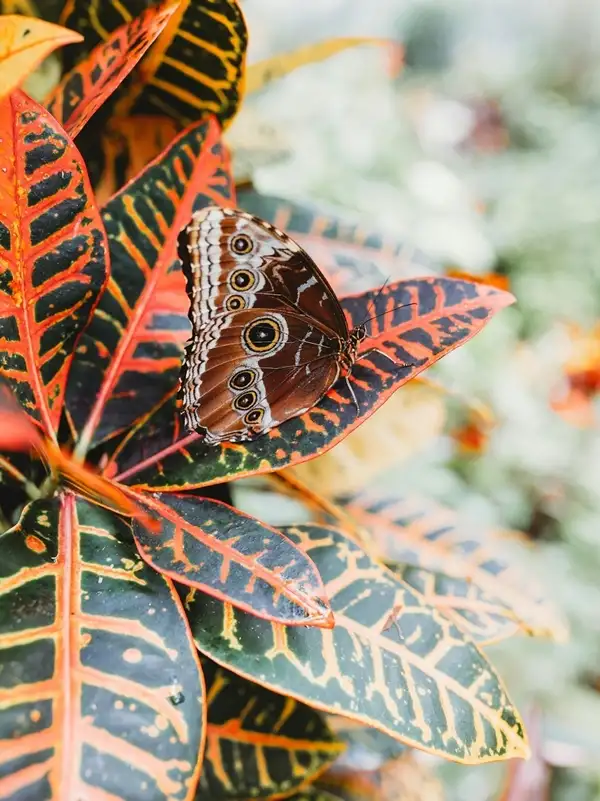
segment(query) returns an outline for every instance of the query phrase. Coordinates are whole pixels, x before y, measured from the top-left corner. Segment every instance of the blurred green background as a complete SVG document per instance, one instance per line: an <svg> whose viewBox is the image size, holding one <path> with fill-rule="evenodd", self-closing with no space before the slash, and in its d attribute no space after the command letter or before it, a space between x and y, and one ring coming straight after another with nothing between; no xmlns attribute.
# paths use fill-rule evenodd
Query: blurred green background
<svg viewBox="0 0 600 801"><path fill-rule="evenodd" d="M377 0L372 4L347 0L304 0L300 4L273 0L243 0L250 33L249 62L333 36L376 36L395 40L401 47L363 46L302 69L249 98L230 131L239 175L252 170L255 186L262 192L321 204L349 220L402 241L440 267L507 277L518 304L501 313L479 337L448 357L432 373L450 389L486 403L497 422L479 447L468 449L458 433L465 424L465 404L448 402L448 418L442 432L397 456L388 455L380 482L404 494L414 491L461 511L481 528L521 529L533 546L519 557L527 574L542 580L549 596L567 616L571 632L566 645L519 637L488 650L521 710L532 715L531 738L536 757L514 780L503 801L589 801L600 798L600 416L594 380L600 365L600 289L600 4L576 0ZM478 801L500 798L507 766L465 767L434 762L448 799ZM270 510L275 523L294 514L283 500ZM569 372L587 376L582 389L569 380ZM249 508L253 499L241 486L237 493ZM431 425L424 410L421 427Z"/></svg>

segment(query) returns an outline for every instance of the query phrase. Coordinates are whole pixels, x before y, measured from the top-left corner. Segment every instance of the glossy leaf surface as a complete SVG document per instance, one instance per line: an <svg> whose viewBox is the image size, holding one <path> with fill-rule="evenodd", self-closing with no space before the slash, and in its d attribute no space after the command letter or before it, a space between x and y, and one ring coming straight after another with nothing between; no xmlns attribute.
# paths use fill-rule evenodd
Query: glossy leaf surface
<svg viewBox="0 0 600 801"><path fill-rule="evenodd" d="M161 114L178 121L183 128L209 113L217 116L223 125L236 113L242 91L247 38L246 25L236 0L182 0L170 24L138 70L127 83L117 109L120 117L135 114ZM138 0L124 0L118 3L105 3L73 0L66 7L61 22L85 34L85 45L78 49L80 56L108 38L120 26L139 14L147 4ZM71 67L76 59L71 54Z"/></svg>
<svg viewBox="0 0 600 801"><path fill-rule="evenodd" d="M487 599L483 608L477 602L473 617L467 615L475 627L493 624L493 619L502 608L505 619L500 630L506 637L520 630L528 634L539 636L549 636L560 641L566 637L565 624L558 613L543 595L533 579L506 561L506 543L502 544L498 536L490 532L478 532L472 522L460 519L455 513L432 502L416 497L405 498L369 490L349 500L346 508L357 521L369 531L382 558L414 567L413 577L422 587L424 573L417 571L438 572L454 578L453 585L457 591L461 584L466 597ZM496 607L491 619L478 616L490 602ZM426 581L431 587L431 578Z"/></svg>
<svg viewBox="0 0 600 801"><path fill-rule="evenodd" d="M0 567L0 589L3 613L0 617L0 795L4 798L67 801L84 798L192 800L199 770L198 757L203 745L203 689L199 665L177 598L168 582L140 562L127 526L114 515L68 495L51 501L36 501L26 508L18 526L0 537L3 557Z"/></svg>
<svg viewBox="0 0 600 801"><path fill-rule="evenodd" d="M19 15L8 14L0 16L0 99L4 98L22 83L49 54L59 47L74 42L81 41L82 37L78 33L42 20Z"/></svg>
<svg viewBox="0 0 600 801"><path fill-rule="evenodd" d="M153 534L135 521L134 532L139 551L143 558L158 571L182 583L231 602L255 615L295 625L332 625L332 619L318 571L304 552L273 528L220 502L176 494L161 494L146 499L147 507L160 518L163 529Z"/></svg>
<svg viewBox="0 0 600 801"><path fill-rule="evenodd" d="M232 190L224 151L219 139L218 124L212 119L193 126L173 143L165 154L114 198L103 210L109 241L112 268L109 284L79 345L70 378L67 405L74 430L83 432L80 445L82 453L90 446L129 427L169 393L177 382L183 345L189 334L188 302L183 274L175 257L175 242L180 230L190 218L192 210L211 203L227 204Z"/></svg>
<svg viewBox="0 0 600 801"><path fill-rule="evenodd" d="M363 353L353 368L349 383L344 379L339 380L317 405L304 415L287 421L267 434L247 443L206 446L199 435L184 432L174 397L155 411L137 431L133 429L110 470L119 470L121 479L141 487L159 489L193 488L234 477L268 472L305 461L329 449L367 418L400 386L478 332L497 310L513 301L513 297L507 293L472 283L443 278L425 278L397 282L382 290L344 299L343 306L350 325L356 325L376 315L366 326L369 337L362 343Z"/></svg>
<svg viewBox="0 0 600 801"><path fill-rule="evenodd" d="M286 627L257 619L211 598L197 596L185 606L199 650L239 674L326 711L343 714L379 728L410 745L460 762L475 763L528 755L520 719L492 667L469 639L449 620L424 603L419 596L339 532L312 524L285 529L285 533L311 556L323 577L337 625L331 630ZM395 626L385 627L391 610L397 610Z"/></svg>
<svg viewBox="0 0 600 801"><path fill-rule="evenodd" d="M177 7L177 0L168 0L160 5L148 8L130 22L118 28L105 43L99 44L88 55L63 77L60 83L46 101L46 107L72 137L76 136L95 112L115 90L130 72L164 28Z"/></svg>
<svg viewBox="0 0 600 801"><path fill-rule="evenodd" d="M217 666L205 659L203 667L207 688L208 715L206 752L196 801L219 801L227 799L254 798L272 799L287 796L304 783L315 779L344 749L344 745L334 737L320 715L308 707L284 696L273 693Z"/></svg>
<svg viewBox="0 0 600 801"><path fill-rule="evenodd" d="M107 253L106 236L81 157L67 135L49 113L18 89L0 103L0 133L4 166L0 172L0 372L10 383L22 406L52 439L62 410L68 371L77 337L87 322L105 282Z"/></svg>

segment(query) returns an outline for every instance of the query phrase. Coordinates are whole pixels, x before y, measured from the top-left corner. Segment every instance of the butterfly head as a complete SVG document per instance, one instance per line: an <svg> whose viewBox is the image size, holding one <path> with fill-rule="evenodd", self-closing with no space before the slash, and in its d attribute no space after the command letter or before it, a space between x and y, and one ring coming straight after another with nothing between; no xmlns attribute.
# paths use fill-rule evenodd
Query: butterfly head
<svg viewBox="0 0 600 801"><path fill-rule="evenodd" d="M358 352L361 344L367 337L366 329L364 325L359 325L352 329L349 333L348 339L343 345L341 356L342 373L344 376L350 373L352 367L356 361L358 356Z"/></svg>

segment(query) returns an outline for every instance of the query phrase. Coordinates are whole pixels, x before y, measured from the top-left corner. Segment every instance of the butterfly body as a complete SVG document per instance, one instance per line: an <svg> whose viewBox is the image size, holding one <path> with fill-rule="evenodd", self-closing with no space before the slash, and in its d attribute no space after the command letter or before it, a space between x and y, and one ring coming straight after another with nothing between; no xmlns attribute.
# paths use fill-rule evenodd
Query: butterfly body
<svg viewBox="0 0 600 801"><path fill-rule="evenodd" d="M365 333L363 326L349 330L341 305L318 267L294 241L273 226L242 211L211 207L196 212L179 238L179 253L187 280L192 330L182 368L180 394L185 425L192 431L204 431L207 443L248 440L311 408L341 376L348 376Z"/></svg>

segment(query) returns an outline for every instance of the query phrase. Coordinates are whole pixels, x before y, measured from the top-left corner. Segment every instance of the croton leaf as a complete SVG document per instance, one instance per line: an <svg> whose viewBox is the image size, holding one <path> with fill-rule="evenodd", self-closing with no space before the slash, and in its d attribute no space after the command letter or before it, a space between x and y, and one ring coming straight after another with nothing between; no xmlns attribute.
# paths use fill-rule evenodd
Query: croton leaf
<svg viewBox="0 0 600 801"><path fill-rule="evenodd" d="M345 221L316 205L261 194L252 188L239 189L237 202L240 207L268 221L288 233L307 250L325 273L338 294L342 296L382 286L389 275L394 278L420 276L432 273L432 265L412 246L365 229L357 224Z"/></svg>
<svg viewBox="0 0 600 801"><path fill-rule="evenodd" d="M228 799L255 798L273 799L286 796L308 781L313 781L344 749L343 743L336 739L318 713L304 705L245 680L207 660L202 661L207 690L208 715L207 728L207 742L197 801L224 801Z"/></svg>
<svg viewBox="0 0 600 801"><path fill-rule="evenodd" d="M0 15L0 99L8 95L26 79L44 59L58 47L83 40L79 33L42 20L14 14Z"/></svg>
<svg viewBox="0 0 600 801"><path fill-rule="evenodd" d="M226 600L258 616L295 625L313 624L331 627L333 622L319 573L305 553L273 528L218 501L174 494L158 494L146 500L146 506L161 519L162 529L155 533L148 532L138 521L134 521L134 533L140 555L158 571L180 582Z"/></svg>
<svg viewBox="0 0 600 801"><path fill-rule="evenodd" d="M497 310L513 301L512 295L483 285L446 278L423 278L397 282L381 290L345 299L342 303L350 326L365 322L368 336L349 380L341 379L313 409L301 416L290 420L251 442L210 446L203 443L201 434L183 432L173 386L173 396L132 430L106 467L108 473L119 472L119 479L140 487L170 490L197 487L232 478L268 472L305 461L331 448L367 418L400 386L478 332Z"/></svg>
<svg viewBox="0 0 600 801"><path fill-rule="evenodd" d="M243 88L247 33L244 19L236 0L181 0L178 10L157 44L130 80L115 112L122 116L133 114L161 114L177 120L182 128L189 125L208 113L214 114L224 126L236 112ZM70 68L89 50L107 39L117 28L139 14L148 4L143 0L123 0L117 3L90 4L87 0L70 0L61 18L63 24L84 34L86 44L70 50L67 63Z"/></svg>
<svg viewBox="0 0 600 801"><path fill-rule="evenodd" d="M245 89L247 94L260 90L272 82L281 78L302 66L325 60L334 55L348 49L367 44L385 44L387 40L369 37L337 37L301 47L293 51L276 55L250 65L248 69Z"/></svg>
<svg viewBox="0 0 600 801"><path fill-rule="evenodd" d="M130 22L119 27L106 42L95 47L86 57L67 73L45 102L46 107L61 123L71 136L75 137L94 113L114 91L130 72L163 29L179 5L179 0L167 0L161 4L148 8Z"/></svg>
<svg viewBox="0 0 600 801"><path fill-rule="evenodd" d="M412 572L406 568L412 586L422 592L433 581L424 577L429 573L445 574L446 588L451 581L455 592L471 598L487 599L482 607L479 601L467 616L474 626L493 624L493 619L503 608L504 622L501 629L508 636L519 630L534 636L548 636L559 641L566 639L566 629L564 621L533 580L506 560L506 544L493 532L477 532L472 522L461 520L457 514L431 501L417 497L405 497L370 489L346 501L345 507L355 520L371 533L381 558L414 567ZM489 603L488 611L493 612L492 619L479 617Z"/></svg>
<svg viewBox="0 0 600 801"><path fill-rule="evenodd" d="M78 447L78 454L85 454L89 447L133 425L138 417L149 411L169 393L177 380L183 345L189 334L188 305L184 278L175 254L176 238L194 210L210 203L228 204L232 192L227 157L220 142L218 123L212 118L193 126L174 141L166 152L107 204L103 211L111 255L111 278L77 350L68 387L67 409L75 431L82 431Z"/></svg>
<svg viewBox="0 0 600 801"><path fill-rule="evenodd" d="M193 798L203 744L205 704L199 664L178 599L169 582L139 561L128 526L113 514L67 494L53 500L32 502L24 511L19 524L1 536L0 593L2 598L0 623L0 797L65 800L101 797L128 801L133 797L183 801Z"/></svg>
<svg viewBox="0 0 600 801"><path fill-rule="evenodd" d="M67 375L77 337L87 322L105 282L108 256L105 232L80 155L66 133L47 111L21 91L17 90L0 102L0 134L3 164L0 174L0 372L10 383L22 406L52 440L62 411Z"/></svg>
<svg viewBox="0 0 600 801"><path fill-rule="evenodd" d="M455 624L475 641L481 645L494 643L512 636L519 631L519 623L512 609L505 603L466 578L457 578L438 571L425 570L406 564L392 564L387 566L400 578L423 596L427 603L439 610L440 613L450 618Z"/></svg>
<svg viewBox="0 0 600 801"><path fill-rule="evenodd" d="M127 117L111 118L109 123L100 131L100 143L95 135L92 142L87 140L85 131L81 137L84 154L97 199L101 206L106 205L113 196L130 181L134 180L158 155L167 149L180 133L180 128L170 118L154 115L136 115Z"/></svg>
<svg viewBox="0 0 600 801"><path fill-rule="evenodd" d="M358 719L384 731L410 745L460 762L473 763L527 756L528 750L521 722L496 673L476 646L454 625L340 531L311 524L284 529L285 534L307 552L320 570L335 617L335 627L329 630L281 625L260 620L210 597L197 595L185 604L198 649L213 660L243 676L320 709ZM395 611L395 625L387 625L391 611Z"/></svg>

